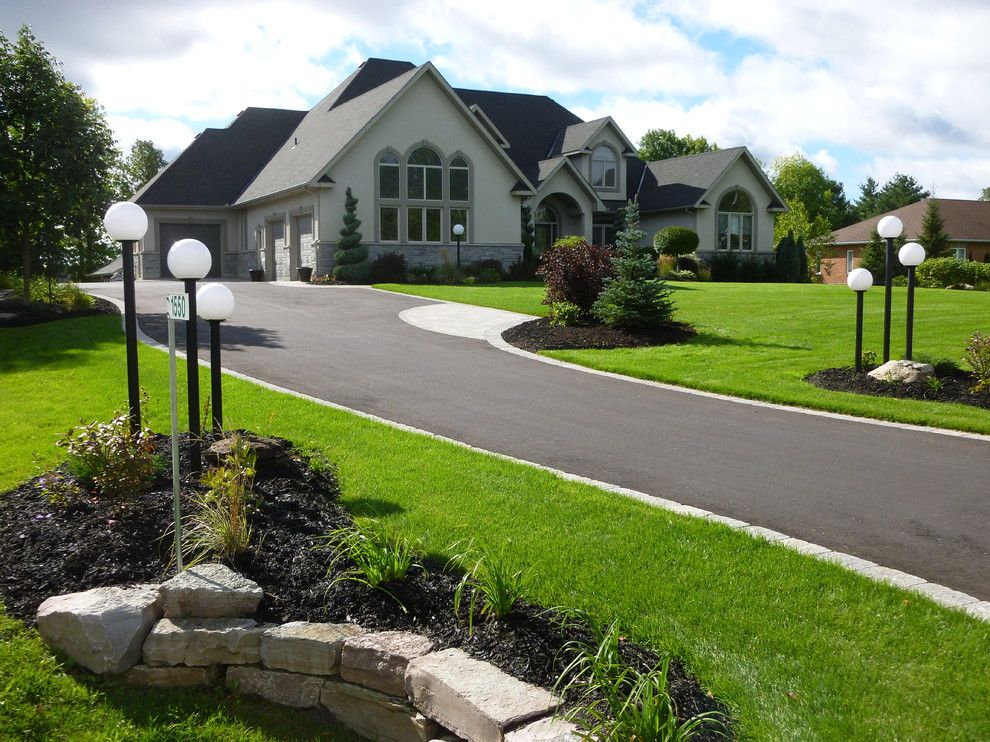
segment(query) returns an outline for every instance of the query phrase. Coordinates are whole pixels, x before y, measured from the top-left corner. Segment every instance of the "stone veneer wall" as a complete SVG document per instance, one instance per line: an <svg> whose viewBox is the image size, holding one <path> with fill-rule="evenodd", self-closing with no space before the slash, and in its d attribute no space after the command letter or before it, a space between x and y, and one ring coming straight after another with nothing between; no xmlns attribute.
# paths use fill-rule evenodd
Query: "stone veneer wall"
<svg viewBox="0 0 990 742"><path fill-rule="evenodd" d="M184 687L224 683L229 689L295 708L324 709L345 725L367 738L400 742L431 742L463 740L478 742L572 742L579 739L575 726L553 717L562 700L543 689L525 683L457 649L437 650L430 639L407 631L367 632L355 624L293 622L280 625L260 624L251 618L263 596L259 586L219 564L191 567L162 585L102 588L50 598L38 608L38 628L44 640L95 673L120 676L125 683L154 687Z"/></svg>
<svg viewBox="0 0 990 742"><path fill-rule="evenodd" d="M434 244L413 245L409 244L373 244L368 244L369 254L369 261L373 261L379 256L386 253L397 253L405 256L408 267L420 266L429 267L444 265L444 257L451 264L456 264L457 250L456 245ZM497 259L506 268L522 258L523 248L521 244L496 245L469 244L464 242L461 246L461 265L465 266L482 260Z"/></svg>

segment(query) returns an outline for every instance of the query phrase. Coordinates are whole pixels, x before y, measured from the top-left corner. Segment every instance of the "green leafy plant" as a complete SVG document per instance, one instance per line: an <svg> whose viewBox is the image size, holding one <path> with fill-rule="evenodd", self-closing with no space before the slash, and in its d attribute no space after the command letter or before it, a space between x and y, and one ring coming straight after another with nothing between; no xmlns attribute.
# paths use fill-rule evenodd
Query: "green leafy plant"
<svg viewBox="0 0 990 742"><path fill-rule="evenodd" d="M925 383L929 391L937 394L944 386L944 380L934 375L925 378Z"/></svg>
<svg viewBox="0 0 990 742"><path fill-rule="evenodd" d="M591 244L580 237L568 236L557 240L550 248L543 251L540 256L540 265L537 275L542 276L547 292L543 304L551 305L557 302L566 301L577 305L585 312L589 311L601 293L606 281L613 273L611 248Z"/></svg>
<svg viewBox="0 0 990 742"><path fill-rule="evenodd" d="M557 682L555 690L577 699L565 714L565 718L585 726L582 737L589 740L652 742L678 742L689 740L702 733L726 737L722 715L716 712L697 714L683 721L679 721L676 707L669 690L670 656L648 671L642 672L624 664L620 647L623 640L616 620L603 629L596 628L594 623L585 624L593 627L593 642L570 641L563 650L573 655Z"/></svg>
<svg viewBox="0 0 990 742"><path fill-rule="evenodd" d="M250 548L252 532L249 520L253 482L256 471L256 457L248 442L239 436L235 436L230 451L224 463L203 473L200 480L205 490L193 496L193 510L187 517L182 551L194 562L210 557L229 563Z"/></svg>
<svg viewBox="0 0 990 742"><path fill-rule="evenodd" d="M390 535L379 525L362 528L342 528L329 532L325 538L325 545L334 551L327 571L329 575L341 561L350 561L350 566L343 570L331 583L330 587L342 581L353 581L380 590L396 600L405 612L405 605L385 586L403 579L414 566L422 566L417 558L413 542L400 536Z"/></svg>
<svg viewBox="0 0 990 742"><path fill-rule="evenodd" d="M109 497L117 497L146 489L156 470L153 435L149 428L143 428L136 433L132 431L128 413L120 412L107 423L95 422L81 425L70 431L56 444L67 449L67 465L70 472L86 486L95 488L99 494Z"/></svg>
<svg viewBox="0 0 990 742"><path fill-rule="evenodd" d="M455 564L466 571L454 593L454 610L459 616L465 593L469 592L468 616L469 632L473 631L473 623L476 610L483 617L497 619L503 618L511 612L515 603L521 596L524 584L522 571L513 569L507 557L508 542L497 555L477 555L469 544L465 551L452 557L449 564ZM456 543L451 549L456 549Z"/></svg>
<svg viewBox="0 0 990 742"><path fill-rule="evenodd" d="M681 226L671 226L660 230L654 235L653 242L654 248L658 255L674 257L691 254L696 250L699 244L699 236L694 230Z"/></svg>
<svg viewBox="0 0 990 742"><path fill-rule="evenodd" d="M971 367L977 378L976 384L972 387L972 391L977 393L982 392L990 393L990 336L986 336L979 332L974 332L969 338L966 345L964 356L965 360Z"/></svg>
<svg viewBox="0 0 990 742"><path fill-rule="evenodd" d="M571 302L565 301L561 301L550 304L547 316L550 326L571 326L577 324L585 314L579 306Z"/></svg>

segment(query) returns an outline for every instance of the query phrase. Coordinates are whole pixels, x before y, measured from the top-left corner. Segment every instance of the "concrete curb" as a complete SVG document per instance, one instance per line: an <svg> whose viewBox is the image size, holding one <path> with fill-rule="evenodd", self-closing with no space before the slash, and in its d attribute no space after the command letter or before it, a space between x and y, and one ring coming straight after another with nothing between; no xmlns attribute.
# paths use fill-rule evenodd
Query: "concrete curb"
<svg viewBox="0 0 990 742"><path fill-rule="evenodd" d="M537 463L481 448L452 438L384 418L264 381L223 367L223 374L256 384L269 390L290 395L329 408L342 411L407 432L418 434L503 460L534 467L566 480L585 484L681 515L699 517L818 559L835 563L874 581L886 583L918 594L948 608L959 609L980 620L990 622L990 602L888 567L760 526L636 490L574 474ZM489 337L497 332L497 341L518 354L554 364L620 379L668 388L664 385L586 368L545 358L510 346L501 339L501 332L518 323L514 322L488 332ZM149 346L167 352L167 346L150 337L138 326L138 338ZM106 296L91 294L115 304L121 311L121 321L123 326L123 301ZM700 395L746 403L750 401L698 391ZM805 412L810 411L763 403L753 403L761 406ZM885 423L894 426L927 431L932 429ZM822 414L863 422L863 418ZM200 358L199 365L209 367L210 363ZM692 391L671 386L675 391ZM487 337L494 347L501 347ZM990 440L990 435L976 438ZM186 357L178 349L177 356Z"/></svg>

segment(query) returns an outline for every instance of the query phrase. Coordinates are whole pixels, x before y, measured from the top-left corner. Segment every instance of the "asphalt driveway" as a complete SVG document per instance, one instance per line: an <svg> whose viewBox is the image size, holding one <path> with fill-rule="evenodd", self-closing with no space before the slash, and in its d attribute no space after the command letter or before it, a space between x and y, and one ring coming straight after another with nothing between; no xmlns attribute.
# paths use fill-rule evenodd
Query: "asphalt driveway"
<svg viewBox="0 0 990 742"><path fill-rule="evenodd" d="M237 300L236 315L223 327L224 366L278 385L495 451L738 518L922 577L990 600L990 442L734 403L556 367L501 351L480 340L444 335L413 327L397 318L402 310L435 302L356 287L291 287L268 284L230 283ZM139 324L150 336L165 341L164 294L181 291L179 283L145 281L137 285ZM121 284L102 284L98 292L122 298Z"/></svg>

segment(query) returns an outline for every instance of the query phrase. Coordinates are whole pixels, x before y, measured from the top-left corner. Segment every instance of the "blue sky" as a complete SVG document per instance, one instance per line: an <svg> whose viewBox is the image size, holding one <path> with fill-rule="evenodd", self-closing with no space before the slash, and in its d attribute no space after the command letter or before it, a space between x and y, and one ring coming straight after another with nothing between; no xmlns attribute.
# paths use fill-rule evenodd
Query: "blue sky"
<svg viewBox="0 0 990 742"><path fill-rule="evenodd" d="M634 142L650 127L706 136L723 147L745 145L768 165L776 157L801 151L843 184L852 200L868 174L882 182L898 171L910 174L940 197L975 198L990 181L990 62L986 33L990 25L990 3L979 0L856 2L849 0L751 0L663 0L633 4L611 0L574 0L562 3L504 0L496 5L443 0L338 2L330 0L208 0L55 2L51 0L10 0L0 7L0 28L11 37L24 22L64 64L65 74L102 103L123 149L137 138L151 139L170 154L182 150L203 127L225 125L245 106L309 108L367 56L433 62L452 85L550 95L585 118L612 115Z"/></svg>

